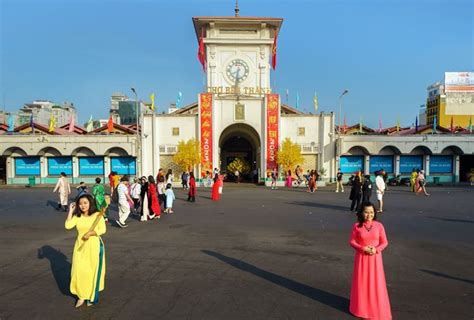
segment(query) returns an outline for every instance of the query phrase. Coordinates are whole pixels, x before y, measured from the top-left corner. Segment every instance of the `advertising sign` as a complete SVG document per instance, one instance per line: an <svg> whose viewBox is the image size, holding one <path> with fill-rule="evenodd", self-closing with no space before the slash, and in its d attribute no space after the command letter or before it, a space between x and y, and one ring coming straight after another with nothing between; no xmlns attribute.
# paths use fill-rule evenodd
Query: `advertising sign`
<svg viewBox="0 0 474 320"><path fill-rule="evenodd" d="M341 156L340 159L340 168L342 172L343 173L347 173L352 174L360 170L364 171L364 156Z"/></svg>
<svg viewBox="0 0 474 320"><path fill-rule="evenodd" d="M135 158L133 157L115 157L111 158L111 171L114 171L118 173L116 174L123 175L135 175L136 173L136 165Z"/></svg>
<svg viewBox="0 0 474 320"><path fill-rule="evenodd" d="M474 72L445 72L445 92L474 92Z"/></svg>
<svg viewBox="0 0 474 320"><path fill-rule="evenodd" d="M80 158L79 159L79 175L103 175L104 173L104 161L102 157L82 157Z"/></svg>
<svg viewBox="0 0 474 320"><path fill-rule="evenodd" d="M200 93L200 108L199 113L200 117L201 139L200 138L201 146L201 172L204 173L208 171L212 172L213 168L212 145L213 138L212 135L212 93Z"/></svg>
<svg viewBox="0 0 474 320"><path fill-rule="evenodd" d="M406 174L411 173L413 169L423 169L423 156L419 155L413 156L406 156L402 155L401 157L400 155L400 173L402 174Z"/></svg>
<svg viewBox="0 0 474 320"><path fill-rule="evenodd" d="M40 163L40 158L38 157L17 157L19 158L15 158L15 175L29 175L38 176L41 174Z"/></svg>
<svg viewBox="0 0 474 320"><path fill-rule="evenodd" d="M430 156L430 174L439 173L448 173L448 174L453 172L453 157L449 155L443 156L439 155L435 156Z"/></svg>
<svg viewBox="0 0 474 320"><path fill-rule="evenodd" d="M272 170L277 167L276 156L278 149L278 132L279 116L280 112L279 107L279 94L267 94L267 128L266 133L267 137L266 150L266 167L267 171Z"/></svg>
<svg viewBox="0 0 474 320"><path fill-rule="evenodd" d="M66 173L68 175L72 175L73 172L72 167L72 158L70 157L48 157L48 175L52 176L53 175L58 175L62 172Z"/></svg>
<svg viewBox="0 0 474 320"><path fill-rule="evenodd" d="M392 173L394 172L393 167L393 156L388 155L386 156L370 156L370 164L369 173L373 173L381 169L383 169L388 173Z"/></svg>

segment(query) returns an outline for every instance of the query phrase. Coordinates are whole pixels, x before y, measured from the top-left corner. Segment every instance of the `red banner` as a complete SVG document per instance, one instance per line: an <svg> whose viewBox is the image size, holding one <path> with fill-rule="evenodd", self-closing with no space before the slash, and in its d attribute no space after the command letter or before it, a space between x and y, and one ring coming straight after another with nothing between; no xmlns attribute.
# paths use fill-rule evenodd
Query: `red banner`
<svg viewBox="0 0 474 320"><path fill-rule="evenodd" d="M212 153L212 93L201 93L200 96L200 108L199 112L200 116L201 138L201 173L208 171L212 172L213 168Z"/></svg>
<svg viewBox="0 0 474 320"><path fill-rule="evenodd" d="M279 94L267 94L267 132L266 155L266 167L267 171L272 171L273 169L278 167L276 160L276 156L278 149L278 135L279 113Z"/></svg>

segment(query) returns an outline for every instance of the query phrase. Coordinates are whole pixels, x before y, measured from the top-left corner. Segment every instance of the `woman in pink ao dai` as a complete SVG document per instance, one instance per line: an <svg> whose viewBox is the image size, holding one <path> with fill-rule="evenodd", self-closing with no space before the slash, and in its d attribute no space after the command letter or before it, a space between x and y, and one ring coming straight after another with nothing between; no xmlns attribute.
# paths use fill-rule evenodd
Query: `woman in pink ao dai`
<svg viewBox="0 0 474 320"><path fill-rule="evenodd" d="M360 211L358 215L358 221L353 227L350 242L350 244L356 251L354 263L353 275L349 310L354 316L365 319L392 319L390 303L387 290L382 257L382 251L387 247L388 243L383 225L376 221L376 211L373 203L363 203Z"/></svg>

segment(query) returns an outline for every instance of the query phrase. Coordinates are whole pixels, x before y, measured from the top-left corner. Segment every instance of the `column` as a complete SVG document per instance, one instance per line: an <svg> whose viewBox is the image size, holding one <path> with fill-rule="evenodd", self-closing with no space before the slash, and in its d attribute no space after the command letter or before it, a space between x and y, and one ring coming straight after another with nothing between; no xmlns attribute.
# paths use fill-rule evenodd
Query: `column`
<svg viewBox="0 0 474 320"><path fill-rule="evenodd" d="M369 175L370 173L370 155L364 155L364 175Z"/></svg>
<svg viewBox="0 0 474 320"><path fill-rule="evenodd" d="M48 175L48 164L47 157L43 155L43 156L40 157L40 175L39 184L42 184L46 182L46 179Z"/></svg>
<svg viewBox="0 0 474 320"><path fill-rule="evenodd" d="M394 164L395 168L394 166L394 172L395 176L400 175L400 155L394 155L394 162L395 160Z"/></svg>
<svg viewBox="0 0 474 320"><path fill-rule="evenodd" d="M455 183L459 183L460 179L460 156L458 155L454 155L453 163L454 165L454 175L453 179Z"/></svg>
<svg viewBox="0 0 474 320"><path fill-rule="evenodd" d="M104 155L104 181L105 183L106 179L109 175L111 171L111 161L110 156L106 155Z"/></svg>
<svg viewBox="0 0 474 320"><path fill-rule="evenodd" d="M14 172L14 159L12 156L8 156L6 159L6 184L13 184Z"/></svg>
<svg viewBox="0 0 474 320"><path fill-rule="evenodd" d="M424 162L424 167L425 173L425 177L429 175L430 173L429 169L430 167L430 155L425 155L423 156Z"/></svg>
<svg viewBox="0 0 474 320"><path fill-rule="evenodd" d="M72 156L72 172L73 170L71 181L72 184L76 183L79 177L79 158L76 156Z"/></svg>

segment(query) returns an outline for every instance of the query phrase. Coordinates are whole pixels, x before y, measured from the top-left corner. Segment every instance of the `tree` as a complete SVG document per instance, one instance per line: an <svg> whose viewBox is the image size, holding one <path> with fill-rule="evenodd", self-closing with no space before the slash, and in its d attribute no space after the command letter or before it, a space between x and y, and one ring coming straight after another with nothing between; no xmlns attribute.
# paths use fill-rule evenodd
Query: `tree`
<svg viewBox="0 0 474 320"><path fill-rule="evenodd" d="M195 139L191 139L187 141L181 140L178 144L177 153L173 157L173 161L177 164L183 169L187 171L193 170L194 166L199 164L201 159L200 150L200 143Z"/></svg>
<svg viewBox="0 0 474 320"><path fill-rule="evenodd" d="M293 143L290 138L285 138L282 144L280 149L277 153L276 158L277 163L281 166L287 170L292 170L296 165L300 164L305 160L301 154L301 147L297 143Z"/></svg>
<svg viewBox="0 0 474 320"><path fill-rule="evenodd" d="M239 172L239 176L241 174L246 174L250 172L250 165L244 159L240 158L236 158L227 166L227 170L232 173L233 173L236 171L237 171Z"/></svg>

